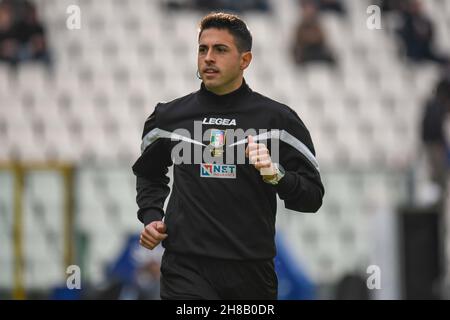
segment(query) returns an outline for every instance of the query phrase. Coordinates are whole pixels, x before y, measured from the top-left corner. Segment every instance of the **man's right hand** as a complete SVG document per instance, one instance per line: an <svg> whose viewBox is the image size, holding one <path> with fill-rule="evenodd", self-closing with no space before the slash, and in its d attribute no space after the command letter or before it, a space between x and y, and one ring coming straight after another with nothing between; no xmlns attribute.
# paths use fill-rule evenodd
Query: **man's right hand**
<svg viewBox="0 0 450 320"><path fill-rule="evenodd" d="M167 238L166 225L161 221L153 221L147 225L141 233L140 240L140 245L146 248L151 250L155 248L161 241Z"/></svg>

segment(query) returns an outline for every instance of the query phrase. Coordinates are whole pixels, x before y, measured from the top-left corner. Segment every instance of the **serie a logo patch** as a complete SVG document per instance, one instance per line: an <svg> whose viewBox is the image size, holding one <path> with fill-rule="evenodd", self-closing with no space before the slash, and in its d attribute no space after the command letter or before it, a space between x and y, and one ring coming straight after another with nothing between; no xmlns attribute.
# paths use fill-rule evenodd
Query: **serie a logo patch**
<svg viewBox="0 0 450 320"><path fill-rule="evenodd" d="M218 157L222 156L223 152L223 148L225 144L226 137L225 132L224 130L214 129L212 129L211 133L210 144L213 148L211 151L211 155L214 157Z"/></svg>
<svg viewBox="0 0 450 320"><path fill-rule="evenodd" d="M213 164L212 164L201 164L200 167L200 176L204 178L228 178L235 179L236 177L236 165Z"/></svg>

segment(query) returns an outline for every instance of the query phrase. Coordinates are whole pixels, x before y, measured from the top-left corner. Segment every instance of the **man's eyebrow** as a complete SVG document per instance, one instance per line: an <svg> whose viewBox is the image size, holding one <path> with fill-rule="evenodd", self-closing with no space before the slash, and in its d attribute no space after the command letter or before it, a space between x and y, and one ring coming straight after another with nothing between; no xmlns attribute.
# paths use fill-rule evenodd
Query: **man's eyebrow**
<svg viewBox="0 0 450 320"><path fill-rule="evenodd" d="M224 47L229 48L229 46L225 44L216 44L212 46L215 47ZM199 44L199 47L208 47L208 45L204 44Z"/></svg>

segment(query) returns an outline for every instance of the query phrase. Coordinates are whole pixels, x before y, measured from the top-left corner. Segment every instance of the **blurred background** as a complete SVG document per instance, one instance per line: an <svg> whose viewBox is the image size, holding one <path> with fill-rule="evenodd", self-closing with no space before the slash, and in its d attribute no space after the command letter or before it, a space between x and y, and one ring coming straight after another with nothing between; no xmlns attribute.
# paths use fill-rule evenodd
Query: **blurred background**
<svg viewBox="0 0 450 320"><path fill-rule="evenodd" d="M279 299L448 299L450 295L449 263L450 259L450 208L447 202L450 126L447 115L450 108L450 1L444 0L213 0L1 0L0 5L0 299L158 299L159 264L163 250L147 251L137 245L141 224L136 218L135 179L130 168L140 154L140 140L144 122L158 101L171 100L199 89L200 83L196 76L197 27L202 16L215 9L239 14L248 24L254 39L254 59L245 76L251 88L290 106L297 112L311 132L326 190L323 206L317 215L290 212L279 202L277 220L277 272L280 280ZM81 272L81 290L68 290L68 265L78 265Z"/></svg>

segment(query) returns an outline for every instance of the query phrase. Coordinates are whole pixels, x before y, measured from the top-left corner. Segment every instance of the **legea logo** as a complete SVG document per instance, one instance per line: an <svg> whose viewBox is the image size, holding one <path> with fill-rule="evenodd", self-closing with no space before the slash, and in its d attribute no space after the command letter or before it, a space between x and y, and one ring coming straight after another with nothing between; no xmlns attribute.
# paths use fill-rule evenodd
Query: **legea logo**
<svg viewBox="0 0 450 320"><path fill-rule="evenodd" d="M236 126L236 121L235 119L217 118L204 118L202 124L210 124L217 125L232 126Z"/></svg>
<svg viewBox="0 0 450 320"><path fill-rule="evenodd" d="M228 178L235 179L236 177L236 165L211 164L201 164L200 167L200 176L206 178Z"/></svg>

